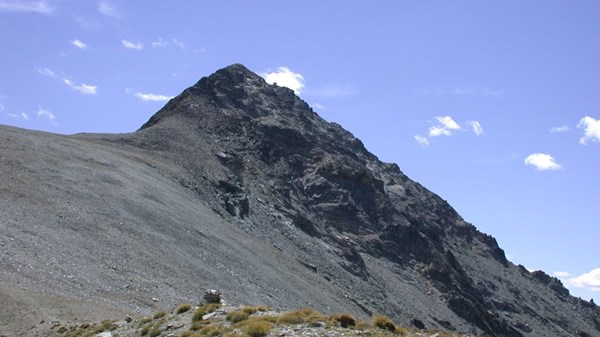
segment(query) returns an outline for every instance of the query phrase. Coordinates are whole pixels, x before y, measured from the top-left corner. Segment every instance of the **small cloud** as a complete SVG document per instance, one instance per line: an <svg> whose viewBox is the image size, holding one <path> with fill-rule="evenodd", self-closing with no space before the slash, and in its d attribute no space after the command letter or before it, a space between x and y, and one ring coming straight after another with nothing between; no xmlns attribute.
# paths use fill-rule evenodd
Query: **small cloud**
<svg viewBox="0 0 600 337"><path fill-rule="evenodd" d="M56 118L54 114L53 114L51 110L43 108L42 106L38 106L37 116L41 118L47 118L53 126L54 125L58 125L56 122Z"/></svg>
<svg viewBox="0 0 600 337"><path fill-rule="evenodd" d="M562 166L556 162L554 158L550 154L537 153L533 153L526 157L524 161L526 165L534 166L538 170L558 170L562 169Z"/></svg>
<svg viewBox="0 0 600 337"><path fill-rule="evenodd" d="M564 125L562 126L554 127L549 130L549 132L553 134L556 133L561 133L569 131L569 127L568 125Z"/></svg>
<svg viewBox="0 0 600 337"><path fill-rule="evenodd" d="M276 84L280 86L286 87L293 90L295 94L299 95L304 86L304 79L301 74L292 72L289 68L281 66L276 71L260 74L265 79L267 83L272 84Z"/></svg>
<svg viewBox="0 0 600 337"><path fill-rule="evenodd" d="M84 83L80 85L75 85L71 80L62 77L58 75L50 69L43 67L36 69L40 74L48 77L60 80L68 86L77 91L83 94L97 94L97 87L92 85L88 85Z"/></svg>
<svg viewBox="0 0 600 337"><path fill-rule="evenodd" d="M160 102L167 101L173 98L175 96L169 96L157 94L137 92L133 95L143 101L151 101Z"/></svg>
<svg viewBox="0 0 600 337"><path fill-rule="evenodd" d="M473 132L478 136L482 135L485 132L478 121L467 121L467 122L471 127Z"/></svg>
<svg viewBox="0 0 600 337"><path fill-rule="evenodd" d="M576 128L580 128L584 129L584 135L580 138L579 143L584 145L591 141L592 142L600 142L600 120L597 120L592 117L586 116L580 120Z"/></svg>
<svg viewBox="0 0 600 337"><path fill-rule="evenodd" d="M153 48L163 48L167 47L168 43L168 41L164 40L163 39L159 37L158 40L154 41L151 42Z"/></svg>
<svg viewBox="0 0 600 337"><path fill-rule="evenodd" d="M37 1L24 1L20 0L14 1L0 1L0 12L26 13L50 14L54 12L54 8L49 5L47 1L43 0Z"/></svg>
<svg viewBox="0 0 600 337"><path fill-rule="evenodd" d="M55 73L51 70L47 68L43 67L39 68L37 68L37 72L41 74L42 75L50 77L55 77Z"/></svg>
<svg viewBox="0 0 600 337"><path fill-rule="evenodd" d="M571 275L567 272L563 271L556 271L558 272L554 272L553 275L559 278L564 278L569 276Z"/></svg>
<svg viewBox="0 0 600 337"><path fill-rule="evenodd" d="M182 42L176 39L172 39L173 44L182 50L185 50L185 44Z"/></svg>
<svg viewBox="0 0 600 337"><path fill-rule="evenodd" d="M0 112L3 112L5 108L4 103L5 99L6 101L6 96L0 95Z"/></svg>
<svg viewBox="0 0 600 337"><path fill-rule="evenodd" d="M98 11L102 14L113 18L117 18L119 14L118 13L115 8L110 2L106 1L100 1L98 7Z"/></svg>
<svg viewBox="0 0 600 337"><path fill-rule="evenodd" d="M63 82L73 89L83 94L97 94L97 86L87 85L83 83L81 85L77 85L73 84L70 80L66 79L63 79Z"/></svg>
<svg viewBox="0 0 600 337"><path fill-rule="evenodd" d="M30 117L29 116L27 113L23 112L22 114L21 112L21 117L25 120L29 120Z"/></svg>
<svg viewBox="0 0 600 337"><path fill-rule="evenodd" d="M206 52L206 48L204 47L202 47L198 49L194 49L193 52L199 54L205 53Z"/></svg>
<svg viewBox="0 0 600 337"><path fill-rule="evenodd" d="M84 49L87 48L87 44L83 42L78 39L76 39L71 41L70 41L72 45L80 49Z"/></svg>
<svg viewBox="0 0 600 337"><path fill-rule="evenodd" d="M326 110L326 107L322 105L319 103L314 103L313 106L318 109L321 110Z"/></svg>
<svg viewBox="0 0 600 337"><path fill-rule="evenodd" d="M122 44L125 48L130 49L138 50L142 50L144 46L143 43L139 42L134 42L127 40L121 40Z"/></svg>
<svg viewBox="0 0 600 337"><path fill-rule="evenodd" d="M434 137L441 136L439 135L451 136L455 130L461 130L461 127L449 116L436 116L435 118L439 124L431 127L429 131L429 136Z"/></svg>
<svg viewBox="0 0 600 337"><path fill-rule="evenodd" d="M580 288L585 288L592 291L600 291L600 268L596 268L589 272L573 278L568 279L570 285Z"/></svg>
<svg viewBox="0 0 600 337"><path fill-rule="evenodd" d="M420 135L415 135L414 138L420 145L425 146L429 145L429 142L427 138Z"/></svg>

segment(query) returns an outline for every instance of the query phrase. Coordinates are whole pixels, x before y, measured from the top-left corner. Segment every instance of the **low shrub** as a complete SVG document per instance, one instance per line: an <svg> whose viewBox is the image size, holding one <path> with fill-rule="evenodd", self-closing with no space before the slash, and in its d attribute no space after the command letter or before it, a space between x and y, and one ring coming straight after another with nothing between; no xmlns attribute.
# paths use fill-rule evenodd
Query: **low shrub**
<svg viewBox="0 0 600 337"><path fill-rule="evenodd" d="M155 319L161 318L165 316L166 314L166 312L161 310L161 311L156 312L153 317Z"/></svg>
<svg viewBox="0 0 600 337"><path fill-rule="evenodd" d="M278 323L283 324L296 324L309 323L319 321L326 321L327 317L318 311L312 308L300 308L300 309L282 314L279 318Z"/></svg>
<svg viewBox="0 0 600 337"><path fill-rule="evenodd" d="M345 328L354 327L356 324L356 320L351 314L347 313L339 313L341 314L334 315L333 318L334 321L338 322L341 327Z"/></svg>
<svg viewBox="0 0 600 337"><path fill-rule="evenodd" d="M180 304L176 309L176 314L179 314L184 313L190 310L191 308L191 304Z"/></svg>
<svg viewBox="0 0 600 337"><path fill-rule="evenodd" d="M222 335L225 329L226 328L222 326L213 325L205 327L199 332L202 335L209 337L216 337Z"/></svg>
<svg viewBox="0 0 600 337"><path fill-rule="evenodd" d="M233 323L236 323L245 320L249 317L249 313L242 310L236 310L228 313L226 317L227 320Z"/></svg>
<svg viewBox="0 0 600 337"><path fill-rule="evenodd" d="M250 322L244 326L244 331L251 337L265 337L268 333L271 328L272 328L272 324L270 322L266 321L257 320L255 321Z"/></svg>
<svg viewBox="0 0 600 337"><path fill-rule="evenodd" d="M221 304L211 303L210 304L206 304L202 306L197 309L192 317L193 322L202 320L202 317L207 314L215 311L221 307Z"/></svg>
<svg viewBox="0 0 600 337"><path fill-rule="evenodd" d="M372 321L373 325L381 329L387 330L391 332L396 332L397 328L396 326L391 319L386 316L381 315L377 315L373 317Z"/></svg>

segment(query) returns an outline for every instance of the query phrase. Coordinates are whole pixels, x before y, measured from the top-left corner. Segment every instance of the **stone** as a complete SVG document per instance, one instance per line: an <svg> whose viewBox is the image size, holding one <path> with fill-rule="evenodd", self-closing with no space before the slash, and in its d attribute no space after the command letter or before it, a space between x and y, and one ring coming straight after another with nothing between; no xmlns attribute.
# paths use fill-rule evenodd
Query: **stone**
<svg viewBox="0 0 600 337"><path fill-rule="evenodd" d="M221 295L219 291L212 289L210 289L205 291L203 297L206 303L221 303Z"/></svg>

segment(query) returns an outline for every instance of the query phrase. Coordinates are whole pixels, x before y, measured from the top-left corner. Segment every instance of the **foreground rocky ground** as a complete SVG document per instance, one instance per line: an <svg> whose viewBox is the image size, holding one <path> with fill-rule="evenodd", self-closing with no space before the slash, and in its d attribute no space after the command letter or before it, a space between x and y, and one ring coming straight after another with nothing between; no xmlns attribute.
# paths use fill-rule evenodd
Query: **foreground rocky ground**
<svg viewBox="0 0 600 337"><path fill-rule="evenodd" d="M98 322L60 321L42 322L32 327L26 333L31 336L50 337L131 337L144 336L155 337L159 336L172 337L311 337L321 336L334 337L393 337L397 336L416 337L455 337L468 335L439 330L430 330L400 327L385 316L376 316L369 322L358 320L348 313L342 313L326 315L312 308L307 307L291 311L278 311L266 306L239 306L215 304L206 304L199 306L188 304L182 304L168 312L160 310L148 316L134 317L127 315L118 319Z"/></svg>

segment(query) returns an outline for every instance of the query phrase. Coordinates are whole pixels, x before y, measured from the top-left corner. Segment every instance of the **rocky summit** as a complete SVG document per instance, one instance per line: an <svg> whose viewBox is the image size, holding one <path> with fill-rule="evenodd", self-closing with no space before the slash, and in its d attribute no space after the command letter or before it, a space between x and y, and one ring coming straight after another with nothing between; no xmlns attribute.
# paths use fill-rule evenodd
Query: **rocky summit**
<svg viewBox="0 0 600 337"><path fill-rule="evenodd" d="M348 312L363 320L377 314L385 314L401 325L494 336L600 336L600 307L570 295L558 279L512 264L494 239L464 220L446 201L403 174L398 165L382 162L365 148L360 140L337 124L325 121L290 89L269 84L242 65L234 64L205 77L170 101L137 131L126 134L81 134L66 136L0 126L0 333L19 334L38 322L59 319L103 319L126 313L146 314L202 299L204 289L218 289L227 302L266 305L286 309L310 306L327 313Z"/></svg>

